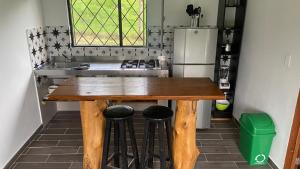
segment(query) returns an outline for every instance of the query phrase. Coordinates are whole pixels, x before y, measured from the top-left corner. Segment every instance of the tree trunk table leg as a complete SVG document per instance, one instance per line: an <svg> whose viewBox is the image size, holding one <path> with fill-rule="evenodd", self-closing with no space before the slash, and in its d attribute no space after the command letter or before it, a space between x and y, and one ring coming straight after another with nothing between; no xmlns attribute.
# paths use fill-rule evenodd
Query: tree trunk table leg
<svg viewBox="0 0 300 169"><path fill-rule="evenodd" d="M173 142L172 147L173 152L172 153L174 161L174 168L177 169L194 169L196 162L197 159L200 152L196 145L196 115L197 101L188 101L178 100L176 106L176 110L175 123L173 131Z"/></svg>
<svg viewBox="0 0 300 169"><path fill-rule="evenodd" d="M105 119L103 115L103 111L107 106L107 101L103 100L98 100L100 101L81 101L80 104L81 121L82 125L83 143L84 152L83 163L83 169L99 169L100 167L101 162L102 158L102 152L104 140Z"/></svg>

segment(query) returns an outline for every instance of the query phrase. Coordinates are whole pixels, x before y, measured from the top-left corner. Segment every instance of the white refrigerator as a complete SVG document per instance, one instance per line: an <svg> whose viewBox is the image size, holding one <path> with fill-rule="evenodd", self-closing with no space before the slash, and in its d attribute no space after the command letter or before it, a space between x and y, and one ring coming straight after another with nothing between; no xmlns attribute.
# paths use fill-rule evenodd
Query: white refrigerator
<svg viewBox="0 0 300 169"><path fill-rule="evenodd" d="M172 69L173 77L209 77L212 81L214 78L214 73L216 52L217 40L218 31L217 28L207 27L201 27L199 28L181 28L175 29L174 36L174 53L173 64ZM198 101L197 114L197 129L201 129L210 128L211 111L212 101ZM176 103L172 101L172 107L175 112Z"/></svg>

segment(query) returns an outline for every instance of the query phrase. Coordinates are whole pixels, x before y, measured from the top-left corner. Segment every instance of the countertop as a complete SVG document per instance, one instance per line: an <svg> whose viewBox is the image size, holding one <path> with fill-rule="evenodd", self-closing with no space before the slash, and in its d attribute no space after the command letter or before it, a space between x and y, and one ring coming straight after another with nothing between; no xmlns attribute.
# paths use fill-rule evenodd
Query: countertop
<svg viewBox="0 0 300 169"><path fill-rule="evenodd" d="M56 64L45 65L39 68L34 71L36 76L91 76L97 76L101 75L114 76L148 76L146 75L153 76L165 77L167 76L169 71L168 67L164 67L161 69L127 69L121 68L121 61L110 61L105 62L72 62L68 63L60 62L54 63ZM73 68L81 65L79 64L90 64L89 68L81 70L75 69Z"/></svg>

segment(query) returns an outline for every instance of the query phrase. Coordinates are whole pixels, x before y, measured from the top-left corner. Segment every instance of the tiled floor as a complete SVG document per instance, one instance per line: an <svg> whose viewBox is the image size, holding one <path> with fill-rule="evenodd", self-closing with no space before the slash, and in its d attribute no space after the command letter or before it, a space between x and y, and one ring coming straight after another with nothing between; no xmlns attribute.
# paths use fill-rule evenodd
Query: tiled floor
<svg viewBox="0 0 300 169"><path fill-rule="evenodd" d="M82 169L82 138L79 112L59 112L50 122L46 129L35 135L33 140L29 145L21 154L10 168L13 169ZM202 152L197 161L196 168L207 169L247 169L251 168L247 164L239 152L238 147L238 130L236 126L233 122L228 122L226 123L213 123L211 129L203 130L197 132L197 144L202 151ZM143 138L143 120L140 112L136 112L134 122L137 140L137 144L140 146ZM258 167L262 169L271 169L270 165L262 167ZM159 162L155 162L155 166L157 166Z"/></svg>

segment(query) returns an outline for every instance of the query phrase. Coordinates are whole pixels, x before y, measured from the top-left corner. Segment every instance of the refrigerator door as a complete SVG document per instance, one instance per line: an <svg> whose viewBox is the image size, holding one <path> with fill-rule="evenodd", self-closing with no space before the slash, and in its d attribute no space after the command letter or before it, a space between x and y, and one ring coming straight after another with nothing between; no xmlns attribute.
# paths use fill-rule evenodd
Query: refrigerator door
<svg viewBox="0 0 300 169"><path fill-rule="evenodd" d="M214 78L214 70L215 66L213 65L173 65L173 77L209 77L212 81Z"/></svg>
<svg viewBox="0 0 300 169"><path fill-rule="evenodd" d="M176 77L209 77L212 81L214 78L214 65L173 65L173 76ZM212 101L198 101L197 104L197 116L196 127L197 129L201 129L210 128L211 111ZM174 100L172 103L172 108L174 112L176 109L176 103Z"/></svg>
<svg viewBox="0 0 300 169"><path fill-rule="evenodd" d="M174 34L174 56L173 63L178 63L183 64L185 59L184 60L185 54L185 49L186 33L186 29L175 29Z"/></svg>
<svg viewBox="0 0 300 169"><path fill-rule="evenodd" d="M218 33L217 29L186 29L185 58L184 63L187 64L210 64L215 63L216 52L217 40L217 35ZM176 58L176 54L174 57Z"/></svg>
<svg viewBox="0 0 300 169"><path fill-rule="evenodd" d="M196 128L201 129L210 128L211 110L212 105L212 101L198 101L197 104L197 113ZM212 81L214 78L214 70L215 66L213 65L184 65L184 77L209 77Z"/></svg>
<svg viewBox="0 0 300 169"><path fill-rule="evenodd" d="M212 81L214 78L214 73L215 65L184 65L183 72L183 77L209 77Z"/></svg>
<svg viewBox="0 0 300 169"><path fill-rule="evenodd" d="M184 77L184 65L173 65L172 67L172 71L173 77Z"/></svg>

